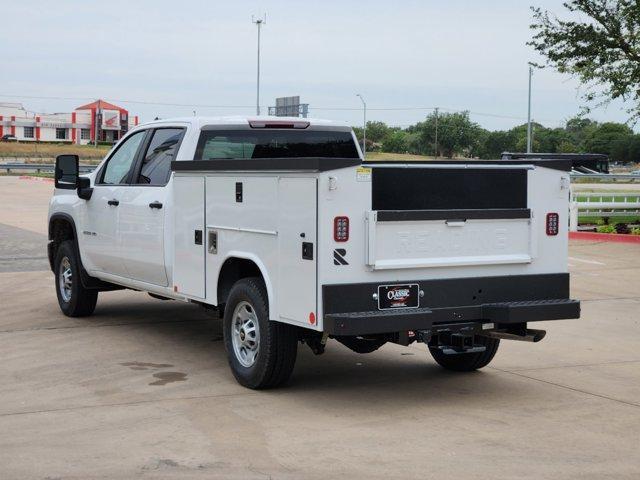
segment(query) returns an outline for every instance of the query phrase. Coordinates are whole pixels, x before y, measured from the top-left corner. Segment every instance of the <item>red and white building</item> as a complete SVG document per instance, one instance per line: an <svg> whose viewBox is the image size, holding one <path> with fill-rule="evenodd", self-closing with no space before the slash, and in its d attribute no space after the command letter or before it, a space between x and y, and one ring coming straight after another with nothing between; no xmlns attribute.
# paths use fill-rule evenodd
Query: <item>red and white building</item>
<svg viewBox="0 0 640 480"><path fill-rule="evenodd" d="M96 135L99 142L115 143L131 128L139 124L139 116L131 116L127 110L103 100L99 100L79 107L70 113L41 114L28 111L19 103L0 103L0 137L7 134L15 136L18 141L66 142L80 144L87 144L95 141Z"/></svg>

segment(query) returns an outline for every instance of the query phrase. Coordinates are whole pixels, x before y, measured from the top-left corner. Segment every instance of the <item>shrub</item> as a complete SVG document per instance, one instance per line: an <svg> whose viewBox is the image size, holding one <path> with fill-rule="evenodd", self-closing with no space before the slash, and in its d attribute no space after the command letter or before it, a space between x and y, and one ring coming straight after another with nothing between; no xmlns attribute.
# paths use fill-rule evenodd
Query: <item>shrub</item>
<svg viewBox="0 0 640 480"><path fill-rule="evenodd" d="M627 224L625 223L619 223L614 225L617 234L626 234L630 233L630 231Z"/></svg>
<svg viewBox="0 0 640 480"><path fill-rule="evenodd" d="M633 235L640 235L640 227L634 227L636 228L632 228L630 234Z"/></svg>
<svg viewBox="0 0 640 480"><path fill-rule="evenodd" d="M616 233L616 229L614 225L600 225L602 226L598 226L596 230L597 230L598 233Z"/></svg>

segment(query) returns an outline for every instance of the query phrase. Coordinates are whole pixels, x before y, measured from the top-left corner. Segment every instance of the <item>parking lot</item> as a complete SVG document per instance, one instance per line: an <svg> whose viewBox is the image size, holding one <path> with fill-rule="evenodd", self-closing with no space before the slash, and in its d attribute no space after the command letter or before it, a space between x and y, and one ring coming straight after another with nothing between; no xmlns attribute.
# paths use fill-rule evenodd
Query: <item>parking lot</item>
<svg viewBox="0 0 640 480"><path fill-rule="evenodd" d="M221 338L220 321L194 305L155 300L142 292L122 291L101 294L94 317L71 319L60 314L46 257L47 207L53 184L0 176L0 406L0 479L131 478L136 475L151 478L289 479L364 478L565 479L640 478L640 245L585 242L571 242L572 296L582 300L582 319L534 325L549 331L542 343L503 342L494 362L482 371L465 374L449 374L437 366L422 344L404 347L388 344L373 354L359 355L332 341L323 356L315 356L302 345L291 383L284 389L254 392L238 386L228 367Z"/></svg>

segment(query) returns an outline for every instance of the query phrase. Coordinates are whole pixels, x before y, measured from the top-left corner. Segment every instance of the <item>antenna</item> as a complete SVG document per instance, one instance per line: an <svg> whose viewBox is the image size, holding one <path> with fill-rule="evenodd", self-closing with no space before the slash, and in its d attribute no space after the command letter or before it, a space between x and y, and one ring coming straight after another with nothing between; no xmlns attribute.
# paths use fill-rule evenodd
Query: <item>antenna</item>
<svg viewBox="0 0 640 480"><path fill-rule="evenodd" d="M260 116L260 49L261 27L266 24L266 12L263 17L256 18L252 14L252 23L256 24L258 32L257 39L257 71L256 110L256 115Z"/></svg>

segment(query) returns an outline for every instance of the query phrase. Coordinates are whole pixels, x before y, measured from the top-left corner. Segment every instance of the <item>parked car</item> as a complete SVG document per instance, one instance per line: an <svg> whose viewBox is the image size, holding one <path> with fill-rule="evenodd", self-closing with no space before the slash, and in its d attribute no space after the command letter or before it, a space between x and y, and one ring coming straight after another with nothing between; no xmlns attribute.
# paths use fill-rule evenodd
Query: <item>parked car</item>
<svg viewBox="0 0 640 480"><path fill-rule="evenodd" d="M528 321L579 318L579 302L569 296L568 247L569 160L537 158L458 162L365 163L350 126L333 122L293 118L194 118L155 121L132 129L89 176L78 176L78 156L62 155L56 161L55 190L50 204L48 254L60 309L66 316L92 315L100 292L123 288L149 292L154 297L195 303L218 311L223 320L224 343L232 372L240 384L253 389L281 386L293 371L299 341L322 354L329 339L334 339L358 353L370 353L389 342L406 346L421 341L440 365L454 371L471 371L488 365L503 339L539 342L547 332L527 328Z"/></svg>
<svg viewBox="0 0 640 480"><path fill-rule="evenodd" d="M0 139L0 141L5 142L16 142L17 140L17 139L14 135L10 134L4 134Z"/></svg>

